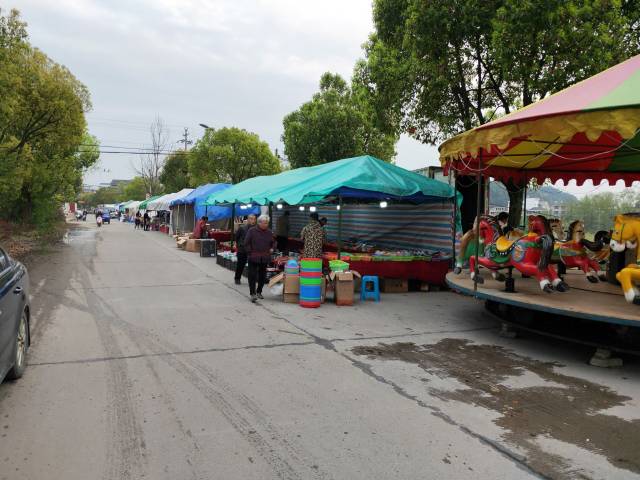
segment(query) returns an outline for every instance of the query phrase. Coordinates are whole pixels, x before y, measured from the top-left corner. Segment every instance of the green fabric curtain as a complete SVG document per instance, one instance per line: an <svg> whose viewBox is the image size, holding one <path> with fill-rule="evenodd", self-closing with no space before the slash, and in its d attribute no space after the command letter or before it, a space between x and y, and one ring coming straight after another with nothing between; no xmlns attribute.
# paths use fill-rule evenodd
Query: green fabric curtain
<svg viewBox="0 0 640 480"><path fill-rule="evenodd" d="M228 204L234 203L243 204L254 203L267 206L270 202L297 205L321 202L333 195L340 189L354 189L397 197L406 197L406 201L412 201L410 197L425 196L444 199L453 197L454 189L447 184L404 169L370 156L360 156L336 161L316 166L286 171L277 175L254 177L222 191L214 193L207 198L205 205ZM356 199L358 195L350 195Z"/></svg>

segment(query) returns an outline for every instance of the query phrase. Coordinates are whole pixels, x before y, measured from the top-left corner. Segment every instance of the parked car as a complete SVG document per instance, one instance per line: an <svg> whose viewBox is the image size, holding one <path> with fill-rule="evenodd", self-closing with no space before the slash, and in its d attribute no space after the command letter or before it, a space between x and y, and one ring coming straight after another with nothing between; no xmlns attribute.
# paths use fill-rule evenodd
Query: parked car
<svg viewBox="0 0 640 480"><path fill-rule="evenodd" d="M109 213L111 218L118 218L119 216L119 212L116 210L110 210L110 212Z"/></svg>
<svg viewBox="0 0 640 480"><path fill-rule="evenodd" d="M102 212L103 225L105 223L111 224L110 223L110 221L111 217L108 211L104 211L106 212Z"/></svg>
<svg viewBox="0 0 640 480"><path fill-rule="evenodd" d="M0 247L0 382L4 379L17 379L23 375L26 365L26 356L30 343L30 315L29 292L29 279L27 270L24 265L10 257L4 250Z"/></svg>

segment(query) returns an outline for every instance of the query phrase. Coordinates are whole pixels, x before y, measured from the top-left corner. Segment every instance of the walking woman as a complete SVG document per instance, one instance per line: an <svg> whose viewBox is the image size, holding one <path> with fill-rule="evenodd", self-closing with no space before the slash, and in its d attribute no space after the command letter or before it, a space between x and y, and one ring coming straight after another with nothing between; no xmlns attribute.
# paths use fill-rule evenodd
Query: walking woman
<svg viewBox="0 0 640 480"><path fill-rule="evenodd" d="M244 244L248 257L249 267L248 276L250 291L250 299L254 303L259 299L263 299L262 292L266 279L266 269L271 260L271 255L275 246L274 236L272 232L269 228L269 217L266 215L261 215L257 221L257 227L252 228L248 231L244 240Z"/></svg>

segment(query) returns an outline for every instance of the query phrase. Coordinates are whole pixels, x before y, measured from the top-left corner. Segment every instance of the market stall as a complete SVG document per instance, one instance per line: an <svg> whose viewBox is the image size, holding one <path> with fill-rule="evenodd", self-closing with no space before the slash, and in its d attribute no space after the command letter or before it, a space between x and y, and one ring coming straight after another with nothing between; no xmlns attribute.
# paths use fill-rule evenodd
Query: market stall
<svg viewBox="0 0 640 480"><path fill-rule="evenodd" d="M636 56L603 72L527 107L449 139L440 146L440 158L445 171L474 176L478 179L492 177L525 185L532 178L541 184L547 179L566 182L574 179L579 186L586 180L616 182L621 179L627 186L640 178L640 56ZM485 238L484 246L476 249L471 258L471 281L466 274L448 276L448 283L454 288L497 303L546 312L551 311L549 292L553 291L553 313L567 317L577 317L606 322L640 325L640 307L624 301L640 301L639 296L634 294L632 282L622 282L624 288L603 292L595 273L579 276L588 280L566 294L567 286L574 288L575 276L558 279L555 265L533 262L533 258L554 258L547 245L558 251L566 241L554 238L543 218L536 216L529 218L529 232L519 240L505 240L494 218L480 215L474 231L476 245ZM611 254L638 243L638 234L632 232L637 216L620 216L612 219ZM561 258L557 261L570 268L572 260L581 255L588 256L580 240L571 244L572 258ZM508 272L506 281L481 281L485 270ZM513 269L531 273L524 278L510 276ZM636 250L633 257L640 260L640 252ZM629 270L633 272L638 268L634 263ZM607 308L614 301L616 308Z"/></svg>
<svg viewBox="0 0 640 480"><path fill-rule="evenodd" d="M205 203L208 197L217 192L230 188L232 184L207 184L198 187L187 195L183 197L173 199L170 204L172 209L182 210L177 216L183 216L184 219L180 227L181 231L192 231L197 220L203 216L207 216L209 220L209 225L212 230L212 234L219 230L228 228L229 224L228 220L231 216L232 208L228 206L210 206ZM250 209L242 209L238 205L236 208L236 216L261 213L259 207L254 207ZM231 233L227 230L227 234L222 241L228 241Z"/></svg>
<svg viewBox="0 0 640 480"><path fill-rule="evenodd" d="M209 197L206 203L210 205L230 204L271 206L275 223L284 210L291 211L291 232L295 235L308 220L309 212L314 211L328 218L327 238L335 244L335 249L341 256L345 245L352 238L360 238L370 242L365 251L377 250L385 244L396 252L400 250L407 254L424 254L420 269L414 269L416 277L406 264L385 269L382 262L364 266L373 274L398 275L402 278L421 278L443 284L453 248L453 219L456 212L453 188L446 184L414 173L370 156L364 156L341 160L317 166L292 170L273 176L253 178ZM296 246L295 237L290 243L291 248ZM428 212L433 212L433 218L428 218ZM429 269L438 273L428 274ZM327 250L332 250L331 245L327 245Z"/></svg>
<svg viewBox="0 0 640 480"><path fill-rule="evenodd" d="M168 223L169 230L164 233L174 232L179 228L180 213L177 209L172 211L170 205L173 200L185 197L194 190L192 189L186 188L179 191L160 196L148 202L145 210L159 212L168 212L168 219L164 216L160 216L164 219L157 226L154 221L154 226L165 231Z"/></svg>

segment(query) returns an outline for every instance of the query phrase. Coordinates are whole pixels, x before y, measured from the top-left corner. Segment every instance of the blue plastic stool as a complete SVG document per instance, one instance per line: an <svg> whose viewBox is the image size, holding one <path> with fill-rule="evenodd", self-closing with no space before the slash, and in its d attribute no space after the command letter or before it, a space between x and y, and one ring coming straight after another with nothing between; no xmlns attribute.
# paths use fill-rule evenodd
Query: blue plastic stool
<svg viewBox="0 0 640 480"><path fill-rule="evenodd" d="M380 297L379 282L378 276L363 276L361 280L361 292L360 299L365 300L371 298L378 302L380 301ZM367 287L371 284L371 290Z"/></svg>

